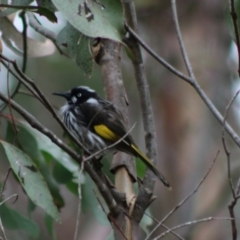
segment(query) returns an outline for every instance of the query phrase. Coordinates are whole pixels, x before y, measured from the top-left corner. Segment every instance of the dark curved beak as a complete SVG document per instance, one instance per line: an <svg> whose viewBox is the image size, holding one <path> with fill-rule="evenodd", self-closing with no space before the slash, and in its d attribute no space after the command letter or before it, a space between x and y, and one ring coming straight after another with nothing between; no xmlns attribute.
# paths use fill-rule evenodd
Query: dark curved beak
<svg viewBox="0 0 240 240"><path fill-rule="evenodd" d="M69 97L71 97L69 92L64 92L66 93L60 92L54 92L53 95L55 95L63 97L68 100L71 98Z"/></svg>

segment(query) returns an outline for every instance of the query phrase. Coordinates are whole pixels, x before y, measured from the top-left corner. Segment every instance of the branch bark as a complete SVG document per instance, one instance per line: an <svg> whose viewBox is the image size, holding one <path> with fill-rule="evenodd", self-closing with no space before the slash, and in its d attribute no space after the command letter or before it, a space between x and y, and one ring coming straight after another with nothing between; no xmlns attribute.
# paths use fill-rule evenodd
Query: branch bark
<svg viewBox="0 0 240 240"><path fill-rule="evenodd" d="M97 56L98 62L101 68L103 82L105 94L107 99L113 103L122 112L126 123L129 127L126 92L125 90L121 72L121 56L120 58L121 50L121 44L107 39L102 39L100 43L101 45L101 49L99 55ZM114 156L112 160L111 169L115 174L115 186L118 191L124 193L126 197L127 206L122 205L125 209L127 215L123 217L123 216L115 220L118 226L123 226L122 230L123 230L127 239L133 239L132 232L131 220L129 218L131 215L131 210L134 205L135 199L135 194L133 188L133 184L136 179L135 161L134 161L133 157L121 152L117 152ZM121 239L122 235L117 228L113 224L114 230L115 239Z"/></svg>

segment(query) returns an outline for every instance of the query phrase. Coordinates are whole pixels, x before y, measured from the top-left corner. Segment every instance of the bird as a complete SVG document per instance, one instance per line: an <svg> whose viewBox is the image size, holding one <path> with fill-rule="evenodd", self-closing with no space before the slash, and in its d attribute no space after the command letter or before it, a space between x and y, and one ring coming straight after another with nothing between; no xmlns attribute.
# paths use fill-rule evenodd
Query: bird
<svg viewBox="0 0 240 240"><path fill-rule="evenodd" d="M170 189L171 188L169 183L152 162L136 145L132 137L128 132L124 118L120 110L112 103L101 98L96 91L87 86L77 86L66 92L55 92L52 94L66 98L66 102L60 109L60 113L62 116L62 121L69 130L91 153L95 153L105 148L105 149L109 147L110 150L121 151L139 158L158 178L162 182L164 186Z"/></svg>

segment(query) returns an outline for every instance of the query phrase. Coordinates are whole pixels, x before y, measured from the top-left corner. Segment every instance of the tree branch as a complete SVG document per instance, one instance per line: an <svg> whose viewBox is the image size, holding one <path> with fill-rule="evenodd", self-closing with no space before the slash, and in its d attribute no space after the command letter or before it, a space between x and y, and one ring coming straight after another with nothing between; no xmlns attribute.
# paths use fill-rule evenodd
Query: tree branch
<svg viewBox="0 0 240 240"><path fill-rule="evenodd" d="M157 237L153 239L155 240L162 239L164 236L174 230L176 230L180 228L195 224L206 222L214 220L226 220L230 221L233 219L226 217L207 217L209 218L205 218L197 220L190 221L179 225L172 228L171 228L160 235Z"/></svg>
<svg viewBox="0 0 240 240"><path fill-rule="evenodd" d="M121 59L120 55L121 51L121 44L107 39L101 39L100 46L101 46L100 51L97 57L97 61L101 67L102 77L106 98L116 105L123 115L124 119L128 127L128 112L126 104L126 94L123 82L121 71ZM135 195L133 187L133 184L136 178L136 173L135 162L132 156L122 152L117 152L119 153L115 154L112 160L111 167L115 174L115 186L118 191L124 193L126 197L127 207L125 206L125 211L129 214L129 210L132 200L135 199ZM124 215L119 218L114 220L120 228L124 229L124 234L128 239L132 238L131 226L130 219ZM122 235L118 228L113 224L114 230L114 235L116 239L120 238L121 240Z"/></svg>
<svg viewBox="0 0 240 240"><path fill-rule="evenodd" d="M181 79L189 83L195 90L206 105L213 115L218 121L222 126L223 124L223 117L202 89L195 78L190 77L186 76L182 73L177 70L169 64L166 62L159 56L138 36L136 32L133 31L130 27L126 26L129 32L138 42L151 56L170 71L180 78ZM240 138L230 125L226 122L225 127L226 130L229 135L232 139L237 145L239 148L240 146ZM183 53L186 58L186 52L184 51ZM177 16L173 17L178 21L178 20ZM182 42L181 34L179 40ZM189 70L191 69L190 67Z"/></svg>
<svg viewBox="0 0 240 240"><path fill-rule="evenodd" d="M207 96L198 83L198 82L195 77L186 51L182 37L179 25L179 21L178 19L176 6L176 2L175 0L171 0L172 4L173 18L174 21L179 43L183 58L190 76L191 76L192 80L193 80L192 84L191 84L205 103L214 116L215 116L220 123L220 124L224 126L224 119L223 117L216 108ZM225 125L226 132L227 131L236 144L240 147L240 139L239 137L227 122Z"/></svg>
<svg viewBox="0 0 240 240"><path fill-rule="evenodd" d="M153 113L152 108L148 82L147 83L147 78L145 73L143 61L140 47L138 42L133 38L129 38L128 44L130 45L131 50L133 53L134 57L132 61L133 66L138 89L140 104L142 113L143 123L145 134L145 141L147 152L147 156L152 160L155 165L157 161L157 153L156 132ZM131 0L123 0L123 5L125 12L127 23L130 26L137 32L138 28L136 12L134 2ZM153 190L154 185L155 181L155 176L148 168L144 177L143 182L144 187L149 188L147 189Z"/></svg>
<svg viewBox="0 0 240 240"><path fill-rule="evenodd" d="M222 141L224 149L227 159L227 171L228 179L233 198L231 202L228 207L230 216L232 218L231 222L232 232L232 240L237 240L237 228L235 215L234 211L234 207L235 207L239 198L238 194L238 190L239 186L238 185L235 191L234 189L231 173L231 161L230 157L231 153L228 150L226 142L224 133L225 133L224 125L226 121L229 111L233 103L238 95L240 91L239 89L234 96L232 98L226 108L226 110L224 116L224 120L222 130ZM239 180L240 182L240 177Z"/></svg>

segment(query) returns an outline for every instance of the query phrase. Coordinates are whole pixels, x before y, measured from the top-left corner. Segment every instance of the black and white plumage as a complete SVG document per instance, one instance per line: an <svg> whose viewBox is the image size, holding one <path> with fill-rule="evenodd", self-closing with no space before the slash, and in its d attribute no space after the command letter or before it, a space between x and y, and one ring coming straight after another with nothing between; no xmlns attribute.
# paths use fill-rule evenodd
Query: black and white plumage
<svg viewBox="0 0 240 240"><path fill-rule="evenodd" d="M102 149L108 146L113 143L102 139L99 135L96 134L93 127L98 124L103 124L107 122L107 125L111 125L113 128L117 123L118 127L120 124L122 128L126 132L123 122L123 118L120 112L115 108L113 104L108 101L104 100L98 96L96 92L88 87L84 86L74 88L66 93L55 93L55 95L60 95L66 98L67 102L60 110L64 123L67 127L75 136L80 142L84 144L89 151L93 153ZM112 113L116 111L117 115Z"/></svg>
<svg viewBox="0 0 240 240"><path fill-rule="evenodd" d="M88 87L84 86L80 86L74 88L67 92L63 93L53 93L57 95L64 97L67 101L65 105L61 108L61 112L63 119L63 121L66 126L85 147L92 153L94 153L104 148L113 144L119 140L122 139L118 144L114 146L114 149L127 153L140 158L144 162L146 166L152 170L155 174L163 183L166 187L170 187L169 183L165 179L163 175L159 172L151 161L145 154L141 152L134 142L131 136L127 132L126 126L122 114L112 103L101 98L95 91Z"/></svg>

